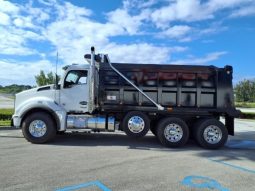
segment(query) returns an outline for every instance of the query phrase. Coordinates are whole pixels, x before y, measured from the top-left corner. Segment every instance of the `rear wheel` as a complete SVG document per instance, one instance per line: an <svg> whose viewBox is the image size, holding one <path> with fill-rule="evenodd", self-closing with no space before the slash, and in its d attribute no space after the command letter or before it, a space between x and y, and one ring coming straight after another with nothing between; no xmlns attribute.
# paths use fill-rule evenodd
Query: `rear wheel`
<svg viewBox="0 0 255 191"><path fill-rule="evenodd" d="M51 140L55 137L56 133L56 129L53 121L50 115L44 112L36 112L26 117L22 125L22 131L25 138L30 142L38 144L47 142Z"/></svg>
<svg viewBox="0 0 255 191"><path fill-rule="evenodd" d="M157 136L159 140L164 146L171 147L179 147L184 145L187 143L189 136L189 129L185 122L181 119L173 117L169 117L171 118L165 118L160 121L157 128Z"/></svg>
<svg viewBox="0 0 255 191"><path fill-rule="evenodd" d="M147 115L141 112L137 111L134 111L127 113L123 120L122 124L124 132L129 136L132 137L142 137L146 135L150 128L150 121Z"/></svg>
<svg viewBox="0 0 255 191"><path fill-rule="evenodd" d="M206 119L199 121L194 127L194 135L195 139L199 145L207 149L217 149L223 146L226 142L228 138L228 132L224 124L221 122L215 119Z"/></svg>

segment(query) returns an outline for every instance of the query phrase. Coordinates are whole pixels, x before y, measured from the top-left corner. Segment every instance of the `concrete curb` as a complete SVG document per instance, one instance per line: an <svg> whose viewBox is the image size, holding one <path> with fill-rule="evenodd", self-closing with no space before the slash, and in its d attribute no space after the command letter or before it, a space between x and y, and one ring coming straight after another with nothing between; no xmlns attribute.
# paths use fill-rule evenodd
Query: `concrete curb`
<svg viewBox="0 0 255 191"><path fill-rule="evenodd" d="M19 128L11 127L0 127L0 131L3 130L19 130Z"/></svg>

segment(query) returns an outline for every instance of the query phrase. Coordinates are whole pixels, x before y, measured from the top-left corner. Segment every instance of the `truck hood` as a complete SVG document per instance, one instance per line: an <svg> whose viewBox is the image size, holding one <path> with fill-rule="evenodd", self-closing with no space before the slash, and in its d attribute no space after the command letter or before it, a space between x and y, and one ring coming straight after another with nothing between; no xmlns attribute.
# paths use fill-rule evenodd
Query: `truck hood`
<svg viewBox="0 0 255 191"><path fill-rule="evenodd" d="M28 95L33 93L43 91L50 90L54 88L54 87L53 83L52 85L48 85L34 88L27 90L21 92L16 94L16 97Z"/></svg>
<svg viewBox="0 0 255 191"><path fill-rule="evenodd" d="M49 98L50 99L54 100L55 96L55 90L54 85L49 85L45 86L37 87L35 88L23 91L17 94L16 93L15 105L15 109L19 107L23 102L29 100L29 99L33 99L37 97Z"/></svg>

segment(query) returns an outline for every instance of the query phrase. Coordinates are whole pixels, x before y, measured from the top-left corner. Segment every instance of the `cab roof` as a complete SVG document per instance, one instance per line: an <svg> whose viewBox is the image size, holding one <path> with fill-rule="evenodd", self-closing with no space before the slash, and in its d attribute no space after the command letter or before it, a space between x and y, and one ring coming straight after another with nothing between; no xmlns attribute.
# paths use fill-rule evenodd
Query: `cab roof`
<svg viewBox="0 0 255 191"><path fill-rule="evenodd" d="M67 65L63 67L63 70L80 70L89 69L90 67L90 65L88 64L73 64L71 65Z"/></svg>

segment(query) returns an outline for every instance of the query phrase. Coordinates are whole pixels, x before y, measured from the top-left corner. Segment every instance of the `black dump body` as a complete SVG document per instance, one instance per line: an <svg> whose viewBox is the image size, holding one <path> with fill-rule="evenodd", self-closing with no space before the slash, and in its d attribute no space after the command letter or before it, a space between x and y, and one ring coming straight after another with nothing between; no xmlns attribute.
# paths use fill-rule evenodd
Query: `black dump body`
<svg viewBox="0 0 255 191"><path fill-rule="evenodd" d="M174 114L186 114L199 116L202 115L208 115L236 117L239 115L239 111L235 110L232 82L232 76L233 70L231 66L226 66L223 68L219 68L212 66L171 65L139 64L132 64L112 63L116 68L156 102L167 108L172 108L167 111L160 111L163 112L170 112ZM105 112L125 112L131 110L140 110L150 112L161 112L146 98L114 71L110 67L108 63L100 63L99 80L99 100L98 100L101 110Z"/></svg>

